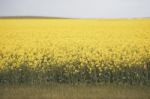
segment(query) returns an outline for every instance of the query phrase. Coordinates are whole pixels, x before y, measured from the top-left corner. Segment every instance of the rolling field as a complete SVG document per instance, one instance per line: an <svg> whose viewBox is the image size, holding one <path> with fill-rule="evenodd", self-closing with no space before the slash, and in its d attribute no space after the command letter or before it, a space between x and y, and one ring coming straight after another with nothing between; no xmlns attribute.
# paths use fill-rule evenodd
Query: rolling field
<svg viewBox="0 0 150 99"><path fill-rule="evenodd" d="M105 84L109 83L116 84L143 85L149 85L150 83L150 19L131 19L97 20L85 20L75 19L77 20L69 19L0 19L0 84L18 84L23 83L27 84L42 83L49 83L53 82L60 83L66 83L77 84L82 83Z"/></svg>

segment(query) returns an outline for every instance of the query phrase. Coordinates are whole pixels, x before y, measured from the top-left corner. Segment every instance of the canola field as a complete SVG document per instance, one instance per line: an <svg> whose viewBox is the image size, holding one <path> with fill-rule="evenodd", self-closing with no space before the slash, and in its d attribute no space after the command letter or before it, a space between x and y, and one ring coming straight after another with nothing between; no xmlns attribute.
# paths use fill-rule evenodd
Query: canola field
<svg viewBox="0 0 150 99"><path fill-rule="evenodd" d="M150 85L150 19L99 19L44 19L0 19L0 83L6 83L10 84L21 83L49 83L53 82L62 83L70 83L74 84L83 83L96 83L103 84L107 83L126 84L135 84Z"/></svg>

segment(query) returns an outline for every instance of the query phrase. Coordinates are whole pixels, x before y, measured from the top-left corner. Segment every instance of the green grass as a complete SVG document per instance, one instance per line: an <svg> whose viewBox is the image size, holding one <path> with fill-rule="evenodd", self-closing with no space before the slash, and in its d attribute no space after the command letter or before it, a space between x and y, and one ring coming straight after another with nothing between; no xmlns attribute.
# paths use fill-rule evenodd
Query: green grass
<svg viewBox="0 0 150 99"><path fill-rule="evenodd" d="M89 85L85 84L79 85L55 84L51 84L49 85L1 85L0 88L0 99L150 99L150 87L138 86L128 86L122 85L124 86L118 85L120 86L114 85Z"/></svg>

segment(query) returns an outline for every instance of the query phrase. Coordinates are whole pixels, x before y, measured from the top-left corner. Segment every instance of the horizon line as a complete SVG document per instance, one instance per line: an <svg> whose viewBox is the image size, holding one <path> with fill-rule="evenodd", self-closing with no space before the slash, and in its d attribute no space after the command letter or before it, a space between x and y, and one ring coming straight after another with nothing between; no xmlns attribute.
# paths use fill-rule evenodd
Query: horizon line
<svg viewBox="0 0 150 99"><path fill-rule="evenodd" d="M41 19L141 19L150 18L150 17L111 17L113 18L109 17L110 18L106 17L94 17L96 18L92 17L85 18L83 17L64 17L50 16L0 16L0 19L16 19L14 18L21 19L26 19L26 18L30 19L31 18L36 19L40 18Z"/></svg>

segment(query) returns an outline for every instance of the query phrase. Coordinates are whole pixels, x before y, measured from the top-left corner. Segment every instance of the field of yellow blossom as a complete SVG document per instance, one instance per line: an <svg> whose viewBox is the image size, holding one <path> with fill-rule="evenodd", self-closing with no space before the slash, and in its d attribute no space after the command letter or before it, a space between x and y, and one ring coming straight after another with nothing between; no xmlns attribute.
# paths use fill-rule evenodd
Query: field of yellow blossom
<svg viewBox="0 0 150 99"><path fill-rule="evenodd" d="M102 83L133 84L137 84L148 85L150 82L150 19L96 19L30 19L0 19L0 83L47 83L51 82L64 83L71 83L75 84L82 83L97 83L104 84Z"/></svg>

